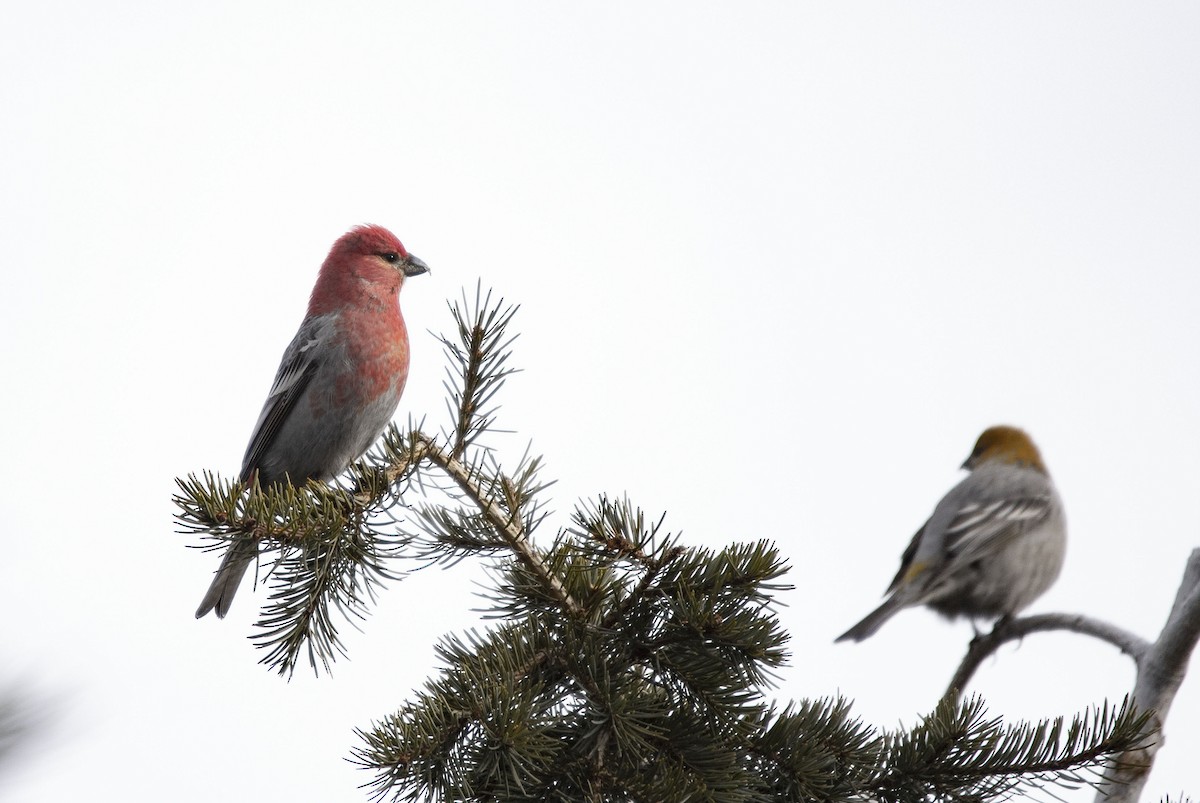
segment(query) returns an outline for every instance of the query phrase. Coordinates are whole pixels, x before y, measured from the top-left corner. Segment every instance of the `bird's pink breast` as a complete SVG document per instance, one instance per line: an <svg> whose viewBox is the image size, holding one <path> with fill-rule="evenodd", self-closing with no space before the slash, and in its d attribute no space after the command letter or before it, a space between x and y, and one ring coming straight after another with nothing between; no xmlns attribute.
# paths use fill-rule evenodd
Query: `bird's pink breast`
<svg viewBox="0 0 1200 803"><path fill-rule="evenodd" d="M334 390L334 406L346 409L352 409L388 396L394 396L397 401L406 381L409 365L409 346L406 328L397 306L390 314L380 315L357 311L343 315L342 324L345 340L345 351L342 357L346 362L346 370L339 371Z"/></svg>

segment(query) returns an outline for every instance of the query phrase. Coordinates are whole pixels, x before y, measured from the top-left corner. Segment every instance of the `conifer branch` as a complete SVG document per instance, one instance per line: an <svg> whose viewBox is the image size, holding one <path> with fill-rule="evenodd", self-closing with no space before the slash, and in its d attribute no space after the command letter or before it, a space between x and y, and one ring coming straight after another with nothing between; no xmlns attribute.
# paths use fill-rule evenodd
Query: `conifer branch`
<svg viewBox="0 0 1200 803"><path fill-rule="evenodd" d="M451 452L445 451L431 438L419 432L414 434L414 440L422 446L424 456L445 471L467 497L503 537L519 560L539 579L572 616L579 617L583 611L568 592L561 580L550 571L528 540L519 509L513 509L508 513L490 496L486 494L477 481L477 475L470 470Z"/></svg>
<svg viewBox="0 0 1200 803"><path fill-rule="evenodd" d="M1112 709L1106 704L1067 723L1063 718L1005 726L997 719L985 720L982 700L974 697L962 703L945 696L936 709L910 732L886 736L883 774L872 785L882 800L905 800L968 794L975 798L1005 795L1022 786L1038 787L1050 783L1071 787L1096 782L1082 775L1086 769L1098 778L1104 759L1146 743L1148 714L1135 711L1128 698L1118 707Z"/></svg>
<svg viewBox="0 0 1200 803"><path fill-rule="evenodd" d="M443 335L435 335L442 344L450 365L447 369L447 378L443 385L447 393L447 405L453 420L450 456L461 460L466 450L483 433L494 430L497 408L489 405L507 378L518 370L507 365L512 353L511 347L517 336L507 335L508 327L519 308L515 305L505 305L503 297L493 304L491 290L483 295L481 281L476 288L474 303L469 310L465 292L460 303L449 304L458 337L457 342Z"/></svg>

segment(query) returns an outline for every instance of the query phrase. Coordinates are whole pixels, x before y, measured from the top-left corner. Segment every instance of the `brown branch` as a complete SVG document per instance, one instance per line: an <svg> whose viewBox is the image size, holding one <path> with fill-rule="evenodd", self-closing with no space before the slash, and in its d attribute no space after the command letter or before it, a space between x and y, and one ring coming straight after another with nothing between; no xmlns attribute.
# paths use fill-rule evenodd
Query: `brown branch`
<svg viewBox="0 0 1200 803"><path fill-rule="evenodd" d="M512 548L522 563L537 576L571 615L578 617L582 615L582 609L569 593L559 578L552 573L528 541L524 526L516 512L509 516L495 500L486 495L467 467L458 459L444 450L430 437L418 431L412 434L414 441L421 449L423 458L427 458L444 470L479 509L490 523Z"/></svg>
<svg viewBox="0 0 1200 803"><path fill-rule="evenodd" d="M427 451L425 440L413 437L410 441L408 450L403 459L387 467L384 471L387 486L395 485L405 474L409 472L427 456ZM368 498L365 502L371 502L375 499Z"/></svg>

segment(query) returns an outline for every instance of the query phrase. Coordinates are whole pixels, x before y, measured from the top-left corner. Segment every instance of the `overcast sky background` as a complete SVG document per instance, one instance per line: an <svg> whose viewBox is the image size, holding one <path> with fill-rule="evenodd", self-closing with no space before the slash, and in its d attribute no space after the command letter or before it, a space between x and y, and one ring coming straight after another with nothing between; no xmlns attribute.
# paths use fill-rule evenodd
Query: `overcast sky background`
<svg viewBox="0 0 1200 803"><path fill-rule="evenodd" d="M352 731L392 712L433 672L432 643L478 624L477 565L422 573L389 590L330 678L299 672L289 684L264 669L247 637L263 594L244 588L228 620L192 618L216 562L173 532L173 478L207 468L232 475L328 246L354 223L388 225L434 272L407 284L401 301L414 339L412 372L399 415L443 417L441 354L428 330L447 330L446 301L479 279L521 306L516 363L525 369L504 390L502 424L518 433L492 439L512 465L529 443L545 457L559 526L580 497L625 493L695 545L772 538L789 558L796 589L781 598L794 656L775 693L782 700L844 693L870 724L911 723L935 704L972 634L925 611L905 611L861 646L831 641L877 603L909 538L952 484L979 431L996 422L1023 425L1036 439L1068 505L1070 549L1061 581L1030 610L1085 612L1152 638L1164 622L1188 553L1200 540L1200 6L1193 3L647 3L618 8L608 3L255 3L43 2L11 6L0 34L0 323L7 423L0 476L1 683L43 702L40 735L0 771L0 797L10 800L359 800L369 776L343 760L357 743ZM1132 663L1111 648L1080 636L1034 635L986 664L973 685L1005 719L1070 714L1132 690ZM1200 671L1194 667L1177 700L1145 799L1200 790Z"/></svg>

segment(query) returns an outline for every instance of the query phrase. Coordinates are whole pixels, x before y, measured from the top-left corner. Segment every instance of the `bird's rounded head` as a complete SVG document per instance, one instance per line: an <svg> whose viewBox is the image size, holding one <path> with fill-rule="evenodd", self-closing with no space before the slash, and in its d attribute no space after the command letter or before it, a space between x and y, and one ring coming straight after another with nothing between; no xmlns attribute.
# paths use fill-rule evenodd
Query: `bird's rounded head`
<svg viewBox="0 0 1200 803"><path fill-rule="evenodd" d="M428 272L429 268L423 261L409 253L397 237L384 227L375 225L364 225L353 228L335 242L322 267L310 301L309 315L331 311L357 301L375 302L385 299L394 299L405 277Z"/></svg>
<svg viewBox="0 0 1200 803"><path fill-rule="evenodd" d="M408 252L396 236L386 228L376 225L361 225L353 228L337 240L330 253L348 257L377 255L387 253L395 253L401 258L409 257Z"/></svg>
<svg viewBox="0 0 1200 803"><path fill-rule="evenodd" d="M1038 449L1028 434L1019 428L1005 425L999 425L987 428L979 437L970 455L964 463L963 468L972 470L984 463L992 461L1036 469L1044 474L1048 473Z"/></svg>

